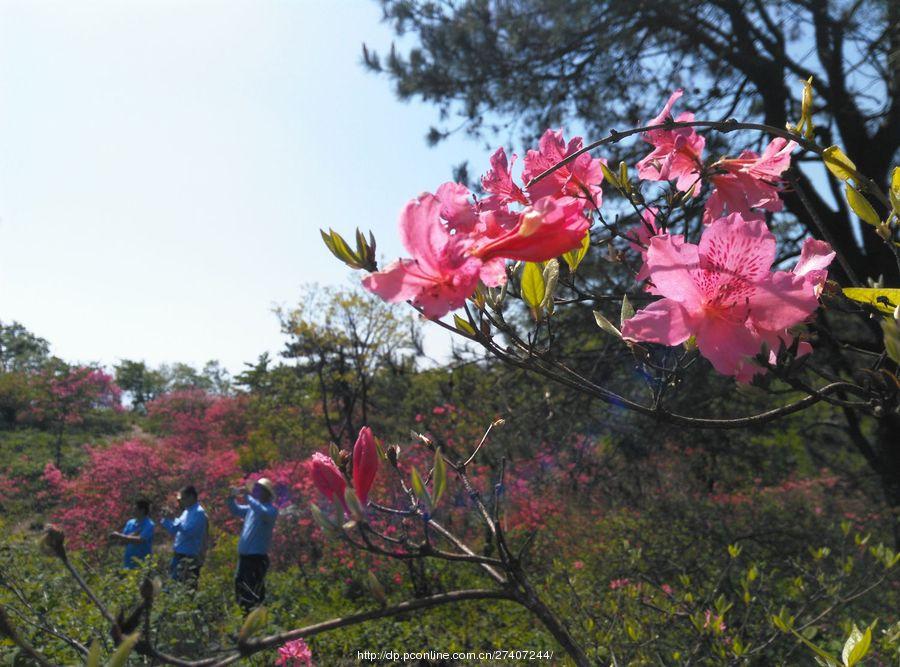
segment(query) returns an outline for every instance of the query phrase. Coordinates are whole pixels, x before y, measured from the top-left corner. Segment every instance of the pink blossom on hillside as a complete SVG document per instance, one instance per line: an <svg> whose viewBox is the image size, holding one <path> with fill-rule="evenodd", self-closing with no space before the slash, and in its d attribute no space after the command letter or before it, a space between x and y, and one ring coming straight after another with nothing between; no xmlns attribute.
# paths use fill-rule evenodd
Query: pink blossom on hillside
<svg viewBox="0 0 900 667"><path fill-rule="evenodd" d="M560 167L530 187L528 191L533 201L548 196L568 196L584 198L589 196L594 205L598 207L602 204L601 185L603 178L600 159L592 158L588 153L584 153L568 164ZM547 129L539 141L538 150L529 150L525 155L522 179L527 182L583 148L583 141L581 137L574 137L566 144L561 130Z"/></svg>
<svg viewBox="0 0 900 667"><path fill-rule="evenodd" d="M638 312L623 325L623 335L629 340L678 345L694 335L701 354L707 358L720 373L735 376L738 381L747 382L761 370L748 359L758 353L763 342L777 342L787 329L805 320L817 307L818 301L814 290L804 277L782 271L771 272L771 266L775 257L775 239L761 220L744 220L738 213L715 221L705 229L699 245L681 242L666 235L651 238L646 263L656 290L663 298Z"/></svg>
<svg viewBox="0 0 900 667"><path fill-rule="evenodd" d="M638 176L643 179L654 181L675 180L678 190L684 192L692 191L695 197L699 194L699 181L702 169L705 138L700 135L691 127L649 130L643 133L642 138L654 146L654 150L637 163ZM671 112L672 106L683 95L683 89L677 89L670 97L659 115L647 124L658 125L672 119L677 122L690 122L694 120L694 113L683 112L673 119Z"/></svg>
<svg viewBox="0 0 900 667"><path fill-rule="evenodd" d="M609 590L617 590L623 588L627 586L631 583L629 578L622 578L620 579L614 579L609 582Z"/></svg>
<svg viewBox="0 0 900 667"><path fill-rule="evenodd" d="M301 638L286 643L278 649L278 658L274 664L280 667L313 667L311 651L305 641Z"/></svg>
<svg viewBox="0 0 900 667"><path fill-rule="evenodd" d="M746 219L763 215L757 209L774 212L782 210L783 204L779 196L782 173L790 167L790 154L797 146L796 142L778 137L770 142L761 156L752 151L744 151L738 158L718 160L711 168L710 182L715 188L707 201L703 220L707 224L729 213L740 213Z"/></svg>

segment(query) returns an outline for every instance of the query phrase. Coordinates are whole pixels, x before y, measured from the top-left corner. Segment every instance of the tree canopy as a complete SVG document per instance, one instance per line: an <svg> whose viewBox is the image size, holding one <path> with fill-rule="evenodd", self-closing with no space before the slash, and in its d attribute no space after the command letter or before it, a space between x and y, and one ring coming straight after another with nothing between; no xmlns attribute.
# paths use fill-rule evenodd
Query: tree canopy
<svg viewBox="0 0 900 667"><path fill-rule="evenodd" d="M460 128L474 134L511 130L531 140L546 127L574 121L584 125L591 139L623 126L636 126L652 118L673 88L690 88L691 106L698 118L755 120L778 128L799 116L801 81L812 77L817 120L816 140L823 145L840 143L862 172L884 187L900 142L900 4L886 0L690 0L677 5L661 0L583 2L579 0L381 0L385 19L409 47L393 47L387 56L364 47L364 61L373 70L389 74L401 98L419 97L439 106L441 123L428 136L433 142ZM807 170L797 169L794 191L785 193L785 206L813 235L846 248L851 278L858 281L883 275L891 283L900 277L889 251L870 226L862 225L857 239L852 218L839 192L816 192Z"/></svg>

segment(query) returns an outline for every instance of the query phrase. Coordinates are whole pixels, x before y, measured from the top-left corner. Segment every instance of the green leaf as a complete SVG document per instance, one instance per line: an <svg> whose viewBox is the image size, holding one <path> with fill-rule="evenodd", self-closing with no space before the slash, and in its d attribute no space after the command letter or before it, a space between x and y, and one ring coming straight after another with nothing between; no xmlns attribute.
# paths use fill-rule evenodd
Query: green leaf
<svg viewBox="0 0 900 667"><path fill-rule="evenodd" d="M310 508L313 519L326 535L333 536L337 533L337 528L315 503L311 503Z"/></svg>
<svg viewBox="0 0 900 667"><path fill-rule="evenodd" d="M333 255L352 268L356 269L362 268L363 264L361 259L355 255L341 235L330 229L328 235L320 228L320 233L326 245Z"/></svg>
<svg viewBox="0 0 900 667"><path fill-rule="evenodd" d="M881 330L884 335L884 350L887 354L895 363L900 364L900 324L892 317L886 317L881 322Z"/></svg>
<svg viewBox="0 0 900 667"><path fill-rule="evenodd" d="M382 604L386 604L386 594L383 586L375 574L370 570L368 570L367 575L368 586L371 592L377 601Z"/></svg>
<svg viewBox="0 0 900 667"><path fill-rule="evenodd" d="M439 502L441 497L445 491L447 479L447 469L440 447L435 450L435 458L433 470L433 502L436 507Z"/></svg>
<svg viewBox="0 0 900 667"><path fill-rule="evenodd" d="M552 259L545 264L542 274L542 278L545 286L543 299L541 301L540 308L549 313L552 313L553 307L553 296L558 282L559 274L559 263L557 259Z"/></svg>
<svg viewBox="0 0 900 667"><path fill-rule="evenodd" d="M456 328L460 331L469 335L475 336L476 332L473 326L465 319L454 313L454 323Z"/></svg>
<svg viewBox="0 0 900 667"><path fill-rule="evenodd" d="M893 168L889 196L891 204L893 210L896 215L900 216L900 166Z"/></svg>
<svg viewBox="0 0 900 667"><path fill-rule="evenodd" d="M574 273L586 255L590 247L590 231L586 231L581 243L580 247L569 251L563 254L563 258L569 267L570 271Z"/></svg>
<svg viewBox="0 0 900 667"><path fill-rule="evenodd" d="M107 667L123 667L126 663L128 658L139 638L141 632L136 632L125 636L107 663Z"/></svg>
<svg viewBox="0 0 900 667"><path fill-rule="evenodd" d="M261 606L252 610L246 618L238 634L238 642L241 643L245 642L255 634L263 629L268 623L268 612L266 607Z"/></svg>
<svg viewBox="0 0 900 667"><path fill-rule="evenodd" d="M865 222L874 226L878 226L882 221L875 210L863 194L850 185L845 185L845 195L851 208L858 217Z"/></svg>
<svg viewBox="0 0 900 667"><path fill-rule="evenodd" d="M521 288L522 296L525 301L533 311L537 310L543 300L545 292L545 286L541 268L539 264L531 262L526 262L524 267L521 279Z"/></svg>
<svg viewBox="0 0 900 667"><path fill-rule="evenodd" d="M843 288L842 292L849 299L875 307L881 312L885 314L892 315L894 311L900 303L900 288Z"/></svg>
<svg viewBox="0 0 900 667"><path fill-rule="evenodd" d="M802 131L804 137L811 139L814 137L814 126L812 118L812 103L813 99L812 86L813 77L811 77L804 83L804 87L801 100L801 119L798 127L798 131Z"/></svg>
<svg viewBox="0 0 900 667"><path fill-rule="evenodd" d="M413 466L411 476L411 482L414 493L425 505L427 510L430 512L432 505L431 499L419 474L416 468Z"/></svg>
<svg viewBox="0 0 900 667"><path fill-rule="evenodd" d="M353 488L347 485L344 492L344 499L353 519L359 522L365 521L365 511L360 502Z"/></svg>
<svg viewBox="0 0 900 667"><path fill-rule="evenodd" d="M596 322L600 328L618 338L622 338L622 335L619 329L614 325L599 311L593 311Z"/></svg>
<svg viewBox="0 0 900 667"><path fill-rule="evenodd" d="M862 660L868 652L871 644L871 627L867 628L865 633L860 632L858 628L854 625L850 634L843 648L842 657L845 667L852 667Z"/></svg>
<svg viewBox="0 0 900 667"><path fill-rule="evenodd" d="M95 639L91 644L86 661L86 667L100 667L100 657L101 649L99 640Z"/></svg>
<svg viewBox="0 0 900 667"><path fill-rule="evenodd" d="M620 327L624 326L625 321L633 317L635 313L635 309L629 301L627 295L623 295L620 317Z"/></svg>
<svg viewBox="0 0 900 667"><path fill-rule="evenodd" d="M853 178L856 171L856 166L843 152L838 146L834 145L825 149L822 155L825 165L832 174L840 180L845 182Z"/></svg>
<svg viewBox="0 0 900 667"><path fill-rule="evenodd" d="M791 631L797 638L820 658L827 667L840 667L840 663L831 655L806 638L795 630L791 629Z"/></svg>
<svg viewBox="0 0 900 667"><path fill-rule="evenodd" d="M601 170L605 179L614 187L621 190L621 185L619 182L617 176L609 168L604 159L600 161Z"/></svg>

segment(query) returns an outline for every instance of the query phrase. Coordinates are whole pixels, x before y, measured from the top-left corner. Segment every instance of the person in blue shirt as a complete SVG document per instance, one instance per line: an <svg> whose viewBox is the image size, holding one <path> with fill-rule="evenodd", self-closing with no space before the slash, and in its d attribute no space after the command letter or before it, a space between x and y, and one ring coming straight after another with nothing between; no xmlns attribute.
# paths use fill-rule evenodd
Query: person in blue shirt
<svg viewBox="0 0 900 667"><path fill-rule="evenodd" d="M110 541L125 544L124 557L124 568L129 569L137 569L141 565L140 561L151 555L155 524L149 516L150 506L147 500L140 499L135 502L135 517L128 520L121 532L114 532L109 535Z"/></svg>
<svg viewBox="0 0 900 667"><path fill-rule="evenodd" d="M192 589L196 589L207 546L208 519L204 508L199 504L197 490L192 486L186 486L178 493L178 502L182 511L179 517L175 519L168 517L161 520L161 525L174 537L173 556L170 566L170 574L173 579L184 583Z"/></svg>
<svg viewBox="0 0 900 667"><path fill-rule="evenodd" d="M269 565L268 554L278 510L272 503L274 496L274 485L268 478L260 478L254 485L250 494L246 494L242 489L233 488L228 502L229 508L233 514L244 519L238 546L238 565L235 577L235 590L237 602L246 612L263 603L265 596L265 578ZM246 504L239 504L236 498L241 495L246 495Z"/></svg>

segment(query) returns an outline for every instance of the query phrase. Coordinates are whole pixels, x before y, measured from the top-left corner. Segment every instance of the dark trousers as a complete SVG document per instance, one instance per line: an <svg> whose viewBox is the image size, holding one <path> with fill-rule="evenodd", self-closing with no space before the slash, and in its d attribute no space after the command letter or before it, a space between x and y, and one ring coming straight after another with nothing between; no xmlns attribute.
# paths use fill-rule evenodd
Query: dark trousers
<svg viewBox="0 0 900 667"><path fill-rule="evenodd" d="M246 611L262 604L265 599L265 584L264 580L269 566L269 559L267 555L239 555L238 565L235 580L235 590L237 603Z"/></svg>
<svg viewBox="0 0 900 667"><path fill-rule="evenodd" d="M175 553L170 564L170 574L174 580L181 582L186 586L193 590L197 589L201 566L200 562L197 558L183 554Z"/></svg>

